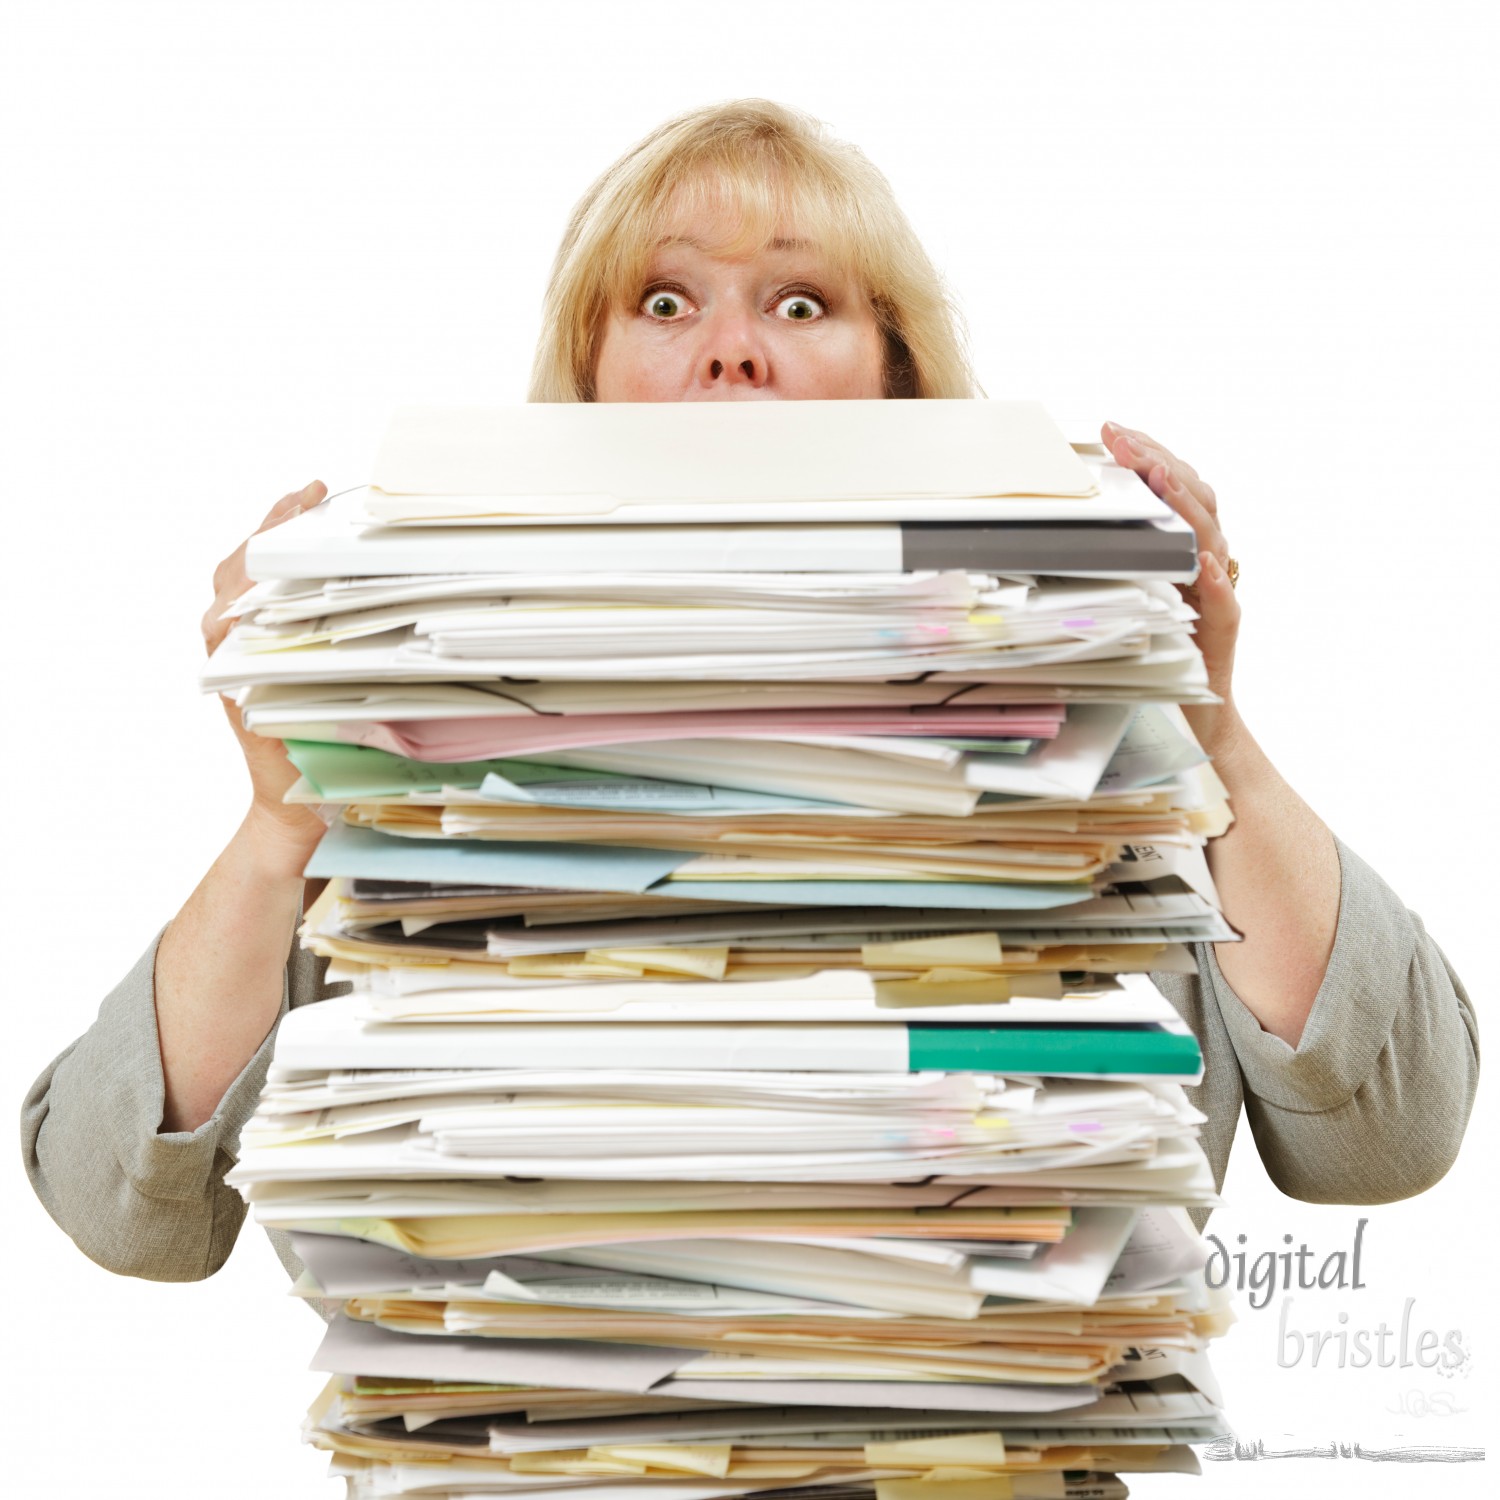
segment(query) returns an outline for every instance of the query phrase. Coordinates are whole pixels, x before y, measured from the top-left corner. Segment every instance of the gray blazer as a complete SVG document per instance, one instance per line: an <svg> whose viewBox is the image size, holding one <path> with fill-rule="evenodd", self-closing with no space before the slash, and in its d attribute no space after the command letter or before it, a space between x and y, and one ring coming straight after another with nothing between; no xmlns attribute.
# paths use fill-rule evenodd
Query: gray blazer
<svg viewBox="0 0 1500 1500"><path fill-rule="evenodd" d="M1197 975L1154 974L1154 980L1198 1036L1205 1056L1205 1082L1188 1093L1207 1118L1202 1139L1217 1183L1222 1184L1242 1105L1266 1170L1280 1190L1304 1201L1355 1204L1390 1202L1419 1193L1439 1180L1456 1158L1475 1095L1478 1071L1478 1027L1464 987L1420 922L1371 868L1339 841L1342 880L1338 928L1328 969L1297 1049L1263 1031L1223 978L1210 945L1196 946ZM246 1212L245 1203L223 1180L267 1073L275 1028L224 1095L214 1116L194 1132L162 1133L163 1087L154 1009L153 976L157 937L104 1003L93 1026L43 1071L22 1105L23 1150L32 1185L50 1214L87 1255L110 1271L158 1280L195 1280L211 1275L226 1261ZM287 964L281 1011L328 997L324 962L295 947ZM271 1235L292 1274L301 1270L284 1235Z"/></svg>

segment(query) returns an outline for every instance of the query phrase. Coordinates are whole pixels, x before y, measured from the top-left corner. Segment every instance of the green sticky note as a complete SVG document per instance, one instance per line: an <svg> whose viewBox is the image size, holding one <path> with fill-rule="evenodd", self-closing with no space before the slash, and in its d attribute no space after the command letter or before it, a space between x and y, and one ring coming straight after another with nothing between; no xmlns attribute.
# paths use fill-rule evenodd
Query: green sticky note
<svg viewBox="0 0 1500 1500"><path fill-rule="evenodd" d="M578 781L593 783L613 780L632 781L636 779L609 773L499 758L472 762L437 763L410 759L379 749L347 744L286 740L285 745L289 759L319 794L332 802L439 790L444 787L478 790L487 776L497 775L516 785Z"/></svg>
<svg viewBox="0 0 1500 1500"><path fill-rule="evenodd" d="M1038 742L1033 739L973 739L923 736L924 741L943 745L968 752L993 754L1024 755L1029 753Z"/></svg>
<svg viewBox="0 0 1500 1500"><path fill-rule="evenodd" d="M365 797L397 795L415 791L435 791L444 786L477 787L494 762L439 764L412 760L377 749L345 744L288 740L284 743L288 758L322 796L339 801Z"/></svg>
<svg viewBox="0 0 1500 1500"><path fill-rule="evenodd" d="M1062 1073L1099 1074L1196 1075L1203 1063L1195 1036L1168 1031L1153 1025L1034 1027L1026 1025L991 1027L960 1025L910 1026L908 1030L910 1070L999 1072L1033 1074Z"/></svg>

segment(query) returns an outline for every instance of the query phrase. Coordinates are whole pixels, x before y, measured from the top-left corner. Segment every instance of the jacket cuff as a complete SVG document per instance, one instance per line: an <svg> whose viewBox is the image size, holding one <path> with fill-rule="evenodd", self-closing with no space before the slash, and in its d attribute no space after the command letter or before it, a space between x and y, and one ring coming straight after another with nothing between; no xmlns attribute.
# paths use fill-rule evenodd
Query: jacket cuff
<svg viewBox="0 0 1500 1500"><path fill-rule="evenodd" d="M101 1009L96 1050L111 1060L99 1081L99 1115L118 1124L113 1142L121 1171L137 1192L153 1199L202 1203L212 1180L226 1168L217 1158L221 1147L233 1159L241 1129L254 1109L270 1058L277 1022L273 1022L266 1038L219 1101L213 1115L193 1131L159 1132L164 1110L165 1089L155 1008L154 968L163 928ZM278 1019L288 1011L288 983L284 975Z"/></svg>
<svg viewBox="0 0 1500 1500"><path fill-rule="evenodd" d="M1399 1006L1406 995L1416 947L1415 925L1400 899L1368 865L1335 837L1341 875L1338 922L1329 962L1297 1048L1265 1030L1223 977L1212 944L1200 945L1200 974L1214 992L1241 1070L1247 1092L1277 1107L1301 1113L1319 1113L1345 1104L1369 1077L1382 1050L1388 1043Z"/></svg>

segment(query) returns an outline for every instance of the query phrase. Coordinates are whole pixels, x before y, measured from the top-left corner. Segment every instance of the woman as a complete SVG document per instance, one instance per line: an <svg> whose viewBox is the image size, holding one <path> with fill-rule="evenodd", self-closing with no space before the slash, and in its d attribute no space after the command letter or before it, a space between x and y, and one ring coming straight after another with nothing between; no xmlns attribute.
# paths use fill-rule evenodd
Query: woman
<svg viewBox="0 0 1500 1500"><path fill-rule="evenodd" d="M1220 705L1187 710L1230 793L1238 820L1209 850L1213 873L1243 944L1197 947L1198 974L1154 977L1203 1042L1208 1073L1195 1101L1208 1117L1203 1143L1221 1183L1242 1101L1268 1172L1285 1193L1312 1201L1387 1202L1424 1190L1453 1163L1478 1078L1476 1024L1461 985L1419 921L1285 784L1237 715L1230 680L1240 612L1214 492L1191 467L1146 434L1108 423L1101 436L1118 462L1134 470L1195 528L1200 551L1199 638ZM877 171L854 149L825 138L817 124L778 106L752 101L694 112L665 125L603 175L575 210L554 267L530 396L536 401L972 397L976 389L942 285ZM309 811L280 802L295 776L278 743L245 733L232 703L225 706L250 770L253 798L243 823L186 904L106 1002L95 1025L45 1071L26 1100L23 1123L28 1169L46 1207L92 1258L120 1272L167 1280L208 1276L226 1259L246 1210L222 1181L263 1079L279 1014L322 997L322 965L291 943L300 908L314 896L300 874L324 827ZM202 631L211 652L228 632L221 613L247 586L243 545L219 566ZM318 481L277 503L261 529L281 523L326 495Z"/></svg>

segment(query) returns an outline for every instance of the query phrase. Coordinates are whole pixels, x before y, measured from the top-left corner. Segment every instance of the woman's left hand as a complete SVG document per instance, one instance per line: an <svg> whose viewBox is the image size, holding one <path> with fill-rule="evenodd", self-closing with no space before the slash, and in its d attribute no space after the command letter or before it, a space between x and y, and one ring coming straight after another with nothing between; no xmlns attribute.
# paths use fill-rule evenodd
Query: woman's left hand
<svg viewBox="0 0 1500 1500"><path fill-rule="evenodd" d="M1201 571L1194 585L1181 587L1184 597L1200 614L1195 633L1207 667L1210 688L1229 703L1234 653L1241 616L1240 606L1228 576L1229 548L1220 526L1215 492L1190 466L1144 433L1107 421L1101 430L1104 445L1121 466L1133 470L1194 529Z"/></svg>

